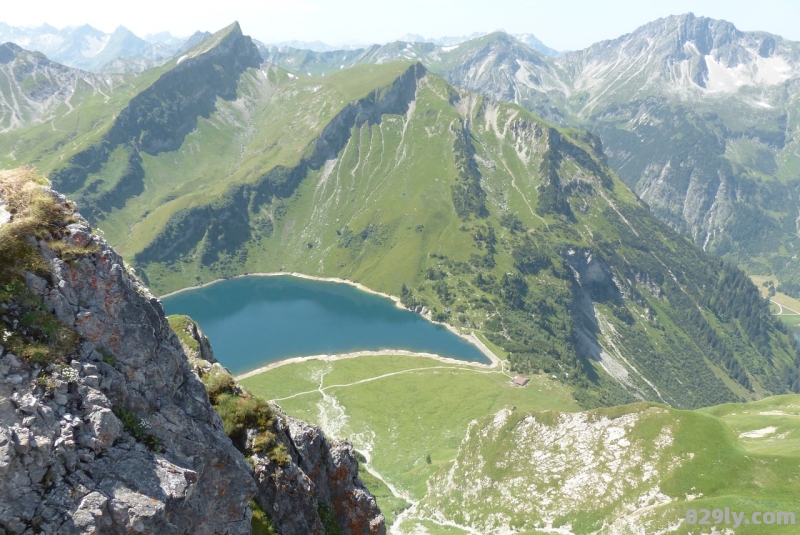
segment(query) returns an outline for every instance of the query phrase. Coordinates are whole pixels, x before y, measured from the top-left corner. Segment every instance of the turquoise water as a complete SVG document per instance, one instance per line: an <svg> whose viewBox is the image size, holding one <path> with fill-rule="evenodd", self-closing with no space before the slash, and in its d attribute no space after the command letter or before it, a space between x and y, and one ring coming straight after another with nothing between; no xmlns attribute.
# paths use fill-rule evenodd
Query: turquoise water
<svg viewBox="0 0 800 535"><path fill-rule="evenodd" d="M210 339L217 359L235 374L254 369L272 362L292 357L369 350L398 349L431 353L466 361L489 363L489 359L473 345L441 326L432 324L414 313L399 308L389 299L362 291L345 284L316 281L287 276L264 277L252 276L223 281L201 289L191 290L163 299L163 306L168 314L184 314L192 317Z"/></svg>

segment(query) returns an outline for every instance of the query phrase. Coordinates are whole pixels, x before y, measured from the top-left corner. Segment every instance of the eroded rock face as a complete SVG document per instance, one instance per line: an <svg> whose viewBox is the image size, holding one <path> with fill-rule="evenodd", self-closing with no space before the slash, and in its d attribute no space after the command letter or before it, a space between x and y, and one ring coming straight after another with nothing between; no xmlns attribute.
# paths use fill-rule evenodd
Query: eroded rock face
<svg viewBox="0 0 800 535"><path fill-rule="evenodd" d="M279 417L276 421L276 432L279 438L286 446L292 461L282 466L263 456L254 456L255 476L259 486L256 499L272 518L274 525L282 535L321 535L325 533L319 514L319 507L309 508L307 504L298 510L296 503L319 504L332 510L337 524L346 535L386 535L385 520L374 498L358 478L358 462L352 445L348 441L328 440L319 428L287 416L275 406ZM292 488L291 494L281 489Z"/></svg>
<svg viewBox="0 0 800 535"><path fill-rule="evenodd" d="M250 534L252 513L247 503L255 495L281 535L326 534L321 511L347 535L386 534L384 519L374 499L357 478L359 467L350 443L326 440L320 429L286 416L277 405L271 429L250 429L250 441L240 452L223 431L223 426L198 376L212 371L228 373L214 358L210 343L192 321L187 333L198 342L199 350L187 353L169 326L159 301L130 273L119 256L76 214L76 221L55 233L74 250L86 251L66 262L56 252L56 240L28 240L41 252L50 273L25 274L27 289L41 300L46 310L79 335L79 346L60 363L43 368L0 347L0 534L101 534L134 533L161 534ZM253 455L254 472L243 456L253 451L252 441L266 430L276 435L288 454L272 460L266 455ZM6 339L5 324L16 330L21 322L4 317L0 327L0 344ZM2 303L3 310L22 310L17 303ZM67 199L57 196L65 207Z"/></svg>
<svg viewBox="0 0 800 535"><path fill-rule="evenodd" d="M210 364L218 362L214 356L213 349L209 340L200 328L193 320L188 320L185 331L197 344L198 348L195 349L181 342L182 348L191 362L198 359Z"/></svg>
<svg viewBox="0 0 800 535"><path fill-rule="evenodd" d="M42 299L46 308L80 335L81 347L70 363L48 373L0 348L0 529L13 533L77 534L81 533L250 534L249 501L256 489L250 468L223 431L220 419L210 404L203 385L190 368L178 340L169 327L160 303L126 271L122 259L82 221L66 228L64 242L93 247L99 251L65 263L45 241L36 242L48 264L50 277L26 276L27 287ZM132 422L157 439L155 445L132 436Z"/></svg>

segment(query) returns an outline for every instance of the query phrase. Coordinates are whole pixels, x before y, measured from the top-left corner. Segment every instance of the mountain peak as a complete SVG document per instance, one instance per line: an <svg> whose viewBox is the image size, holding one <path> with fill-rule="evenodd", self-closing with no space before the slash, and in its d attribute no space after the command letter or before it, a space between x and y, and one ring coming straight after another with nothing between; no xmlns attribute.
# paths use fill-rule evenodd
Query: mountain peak
<svg viewBox="0 0 800 535"><path fill-rule="evenodd" d="M216 33L226 35L230 33L233 33L241 35L242 31L240 25L237 20L230 24L218 32Z"/></svg>
<svg viewBox="0 0 800 535"><path fill-rule="evenodd" d="M199 42L194 46L184 52L190 57L195 57L209 52L226 44L231 45L224 48L227 50L237 49L234 53L237 57L245 58L243 64L250 68L259 65L262 60L257 48L250 37L243 34L238 21L234 22L203 40ZM189 41L193 41L195 37L203 37L205 34L198 32L191 37Z"/></svg>
<svg viewBox="0 0 800 535"><path fill-rule="evenodd" d="M119 25L112 33L112 35L135 35L133 32L124 26L123 25Z"/></svg>
<svg viewBox="0 0 800 535"><path fill-rule="evenodd" d="M0 65L9 63L15 59L23 49L17 45L11 42L7 42L0 45Z"/></svg>

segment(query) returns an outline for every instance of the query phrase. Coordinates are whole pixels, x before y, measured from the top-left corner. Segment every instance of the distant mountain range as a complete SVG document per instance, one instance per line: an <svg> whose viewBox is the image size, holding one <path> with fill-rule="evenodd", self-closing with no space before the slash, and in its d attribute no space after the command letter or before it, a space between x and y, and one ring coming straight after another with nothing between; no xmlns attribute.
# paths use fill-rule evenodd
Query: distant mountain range
<svg viewBox="0 0 800 535"><path fill-rule="evenodd" d="M33 28L11 26L0 22L0 43L11 42L27 50L41 52L50 59L67 66L89 71L111 73L136 73L161 64L183 50L187 50L212 34L208 32L197 32L188 38L177 37L168 32L147 35L143 38L138 37L122 25L111 33L105 33L89 25L59 29L47 24ZM265 44L255 41L261 50L274 47L278 49L287 48L320 52L365 50L371 46L355 44L332 46L320 41L305 41L292 40ZM418 35L408 34L398 41L430 43L442 46L453 46L488 34L484 32L467 36L426 39ZM547 56L557 56L559 52L546 46L532 34L514 35L533 49Z"/></svg>
<svg viewBox="0 0 800 535"><path fill-rule="evenodd" d="M372 288L401 296L406 306L431 309L434 318L464 330L477 329L509 355L517 372L553 374L577 387L576 399L585 407L646 399L689 408L800 389L800 355L788 330L769 316L769 307L744 273L706 254L659 221L609 167L599 138L578 129L554 127L520 106L454 86L432 68L449 77L500 84L509 73L487 61L501 47L516 47L530 65L553 68L541 55L507 34L491 34L449 50L427 43L395 43L366 50L319 53L285 50L279 59L309 62L293 72L264 61L257 45L234 24L159 66L137 75L99 76L56 64L11 44L0 50L0 87L11 87L8 98L0 92L0 164L8 168L31 163L52 179L160 293L239 273L287 270L356 280ZM300 75L312 68L333 71L322 79Z"/></svg>
<svg viewBox="0 0 800 535"><path fill-rule="evenodd" d="M502 30L498 30L495 32L476 32L467 36L448 36L440 38L425 38L417 34L407 34L397 40L402 42L421 43L431 43L443 47L450 47L481 38L492 33L507 33ZM526 33L522 34L510 34L515 38L529 46L532 49L546 56L558 56L560 52L545 45L531 33Z"/></svg>
<svg viewBox="0 0 800 535"><path fill-rule="evenodd" d="M138 37L122 25L111 33L105 33L88 25L58 29L47 24L34 28L22 28L0 23L0 43L11 42L27 50L41 52L50 59L67 66L88 71L119 72L137 72L162 63L181 50L186 40L164 32L154 35L149 35L144 39Z"/></svg>
<svg viewBox="0 0 800 535"><path fill-rule="evenodd" d="M757 274L777 276L786 292L800 297L800 241L797 215L800 208L800 44L763 32L741 32L728 22L686 14L654 21L614 40L600 42L587 49L549 57L514 36L498 32L450 46L414 42L418 36L408 35L409 43L398 42L356 51L311 52L288 49L261 50L265 58L299 75L318 76L363 63L383 63L395 60L417 60L455 85L521 105L556 124L587 129L601 138L612 169L647 202L657 216L710 252L729 258Z"/></svg>

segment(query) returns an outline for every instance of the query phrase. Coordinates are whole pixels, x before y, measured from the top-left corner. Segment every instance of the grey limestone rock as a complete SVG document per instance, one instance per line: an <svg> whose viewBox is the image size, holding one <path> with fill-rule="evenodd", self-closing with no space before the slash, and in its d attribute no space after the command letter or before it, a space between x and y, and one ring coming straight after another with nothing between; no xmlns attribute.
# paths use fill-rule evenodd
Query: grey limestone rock
<svg viewBox="0 0 800 535"><path fill-rule="evenodd" d="M346 535L386 534L384 519L374 499L358 479L358 463L351 445L345 441L329 441L318 428L288 417L277 406L273 431L290 455L279 463L260 453L252 456L253 469L226 435L198 374L224 370L214 358L209 341L193 322L189 334L199 343L200 351L188 355L168 323L160 302L133 276L117 253L76 214L79 222L61 229L64 242L98 251L64 263L45 240L33 241L48 263L50 275L26 274L27 289L41 298L45 308L79 335L80 343L72 355L63 355L67 363L42 367L0 349L0 533L42 534L250 534L252 513L247 503L255 496L281 535L325 534L318 507L327 506ZM250 441L263 430L253 429Z"/></svg>
<svg viewBox="0 0 800 535"><path fill-rule="evenodd" d="M258 483L257 501L271 515L274 525L282 535L295 535L324 534L316 508L310 510L306 505L300 508L293 504L315 501L333 510L337 524L346 535L386 535L385 520L374 498L358 478L358 463L352 445L346 441L328 440L317 426L286 416L276 405L275 410L279 416L275 431L288 447L292 461L282 466L264 457L254 455L255 476ZM280 492L284 487L293 487L293 493ZM299 509L302 513L290 514Z"/></svg>
<svg viewBox="0 0 800 535"><path fill-rule="evenodd" d="M27 274L26 283L57 318L77 332L84 344L67 368L42 370L7 353L0 358L0 366L9 371L0 378L0 530L11 533L77 534L82 533L249 534L251 513L247 504L257 489L248 464L223 432L221 421L210 404L203 385L193 373L177 339L169 327L159 301L129 275L121 258L82 221L65 228L63 240L70 244L95 246L99 251L68 263L58 258L44 241L38 243L50 267L50 278ZM158 441L159 448L150 449L135 438L114 411L122 410ZM96 358L99 350L114 356L113 365ZM50 383L44 388L35 378L45 372Z"/></svg>

